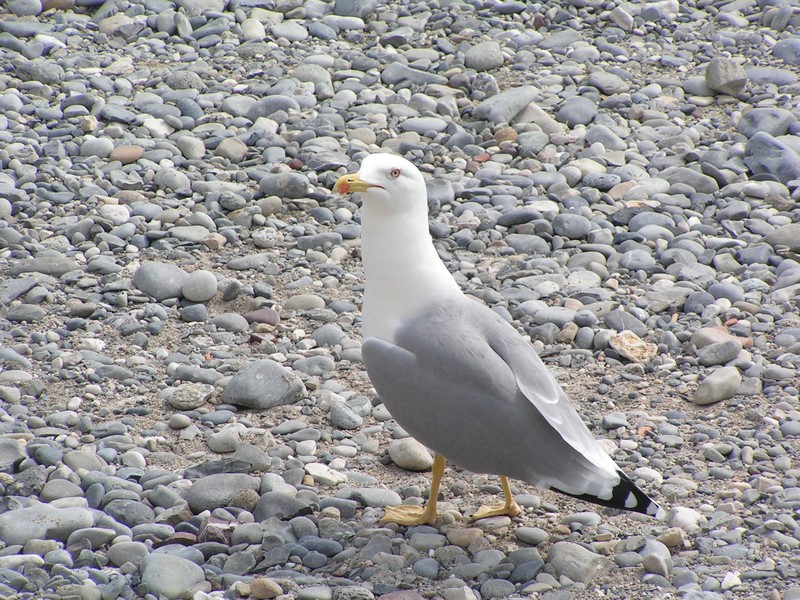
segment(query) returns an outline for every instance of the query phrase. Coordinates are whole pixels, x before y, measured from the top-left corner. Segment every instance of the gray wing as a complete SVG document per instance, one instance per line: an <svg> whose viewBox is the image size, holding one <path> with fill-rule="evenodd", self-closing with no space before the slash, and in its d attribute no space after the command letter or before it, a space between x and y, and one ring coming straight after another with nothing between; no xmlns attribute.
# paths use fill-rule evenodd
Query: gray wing
<svg viewBox="0 0 800 600"><path fill-rule="evenodd" d="M374 338L367 338L362 348L363 358L372 382L392 415L413 436L454 463L474 472L502 474L547 488L552 487L571 494L607 495L619 479L616 465L597 443L538 356L519 334L490 309L465 298L445 306L439 306L405 324L397 333L397 344Z"/></svg>

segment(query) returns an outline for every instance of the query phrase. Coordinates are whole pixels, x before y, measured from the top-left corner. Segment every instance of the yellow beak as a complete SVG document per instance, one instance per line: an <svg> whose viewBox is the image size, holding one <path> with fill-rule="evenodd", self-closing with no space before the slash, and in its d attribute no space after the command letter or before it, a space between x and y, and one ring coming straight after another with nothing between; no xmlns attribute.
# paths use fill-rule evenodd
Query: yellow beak
<svg viewBox="0 0 800 600"><path fill-rule="evenodd" d="M345 194L356 192L364 192L369 188L374 186L361 180L357 173L350 173L339 178L336 182L333 188L334 192Z"/></svg>

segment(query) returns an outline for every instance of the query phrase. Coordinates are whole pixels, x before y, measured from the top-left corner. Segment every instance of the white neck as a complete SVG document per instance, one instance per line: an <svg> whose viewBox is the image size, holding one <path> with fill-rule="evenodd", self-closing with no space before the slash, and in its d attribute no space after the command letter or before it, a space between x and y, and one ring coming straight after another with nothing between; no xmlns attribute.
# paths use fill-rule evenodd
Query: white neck
<svg viewBox="0 0 800 600"><path fill-rule="evenodd" d="M366 280L363 310L363 337L377 337L394 342L394 335L398 326L436 301L461 294L459 287L439 257L433 245L428 228L427 210L398 212L377 202L364 202L362 209L362 254Z"/></svg>

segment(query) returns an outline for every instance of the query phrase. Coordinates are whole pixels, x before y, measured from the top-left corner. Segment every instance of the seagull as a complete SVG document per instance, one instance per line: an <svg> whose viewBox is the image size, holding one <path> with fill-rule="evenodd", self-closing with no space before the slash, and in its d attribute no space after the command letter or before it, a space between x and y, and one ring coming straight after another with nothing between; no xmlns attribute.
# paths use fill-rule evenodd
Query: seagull
<svg viewBox="0 0 800 600"><path fill-rule="evenodd" d="M341 176L334 185L335 193L361 193L362 257L366 281L362 316L363 336L362 355L369 378L391 415L408 433L434 451L431 486L427 505L387 507L383 521L409 526L436 522L439 488L447 460L471 472L499 475L505 499L501 504L478 508L472 519L522 513L510 490L509 477L600 505L663 518L665 512L622 471L593 436L529 342L493 310L466 296L440 259L429 234L427 192L422 173L407 159L389 154L371 154L364 159L358 172Z"/></svg>

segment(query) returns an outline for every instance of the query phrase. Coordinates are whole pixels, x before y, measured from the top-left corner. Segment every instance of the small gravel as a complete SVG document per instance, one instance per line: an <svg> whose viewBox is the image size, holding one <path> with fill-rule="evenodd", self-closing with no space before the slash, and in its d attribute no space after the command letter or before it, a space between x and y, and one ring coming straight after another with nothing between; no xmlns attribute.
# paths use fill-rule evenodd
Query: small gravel
<svg viewBox="0 0 800 600"><path fill-rule="evenodd" d="M789 2L718 1L388 2L381 0L170 1L12 0L0 6L0 495L0 596L11 598L297 598L302 600L540 598L797 599L800 523L798 367L800 363L800 148L797 143L800 18ZM371 387L361 360L360 202L330 194L335 179L378 150L402 154L420 167L428 185L431 232L437 251L462 288L525 334L619 466L668 510L666 522L614 513L512 480L521 515L469 521L479 506L502 500L500 480L447 466L439 493L440 518L431 526L382 525L385 507L427 503L432 455L397 424Z"/></svg>

